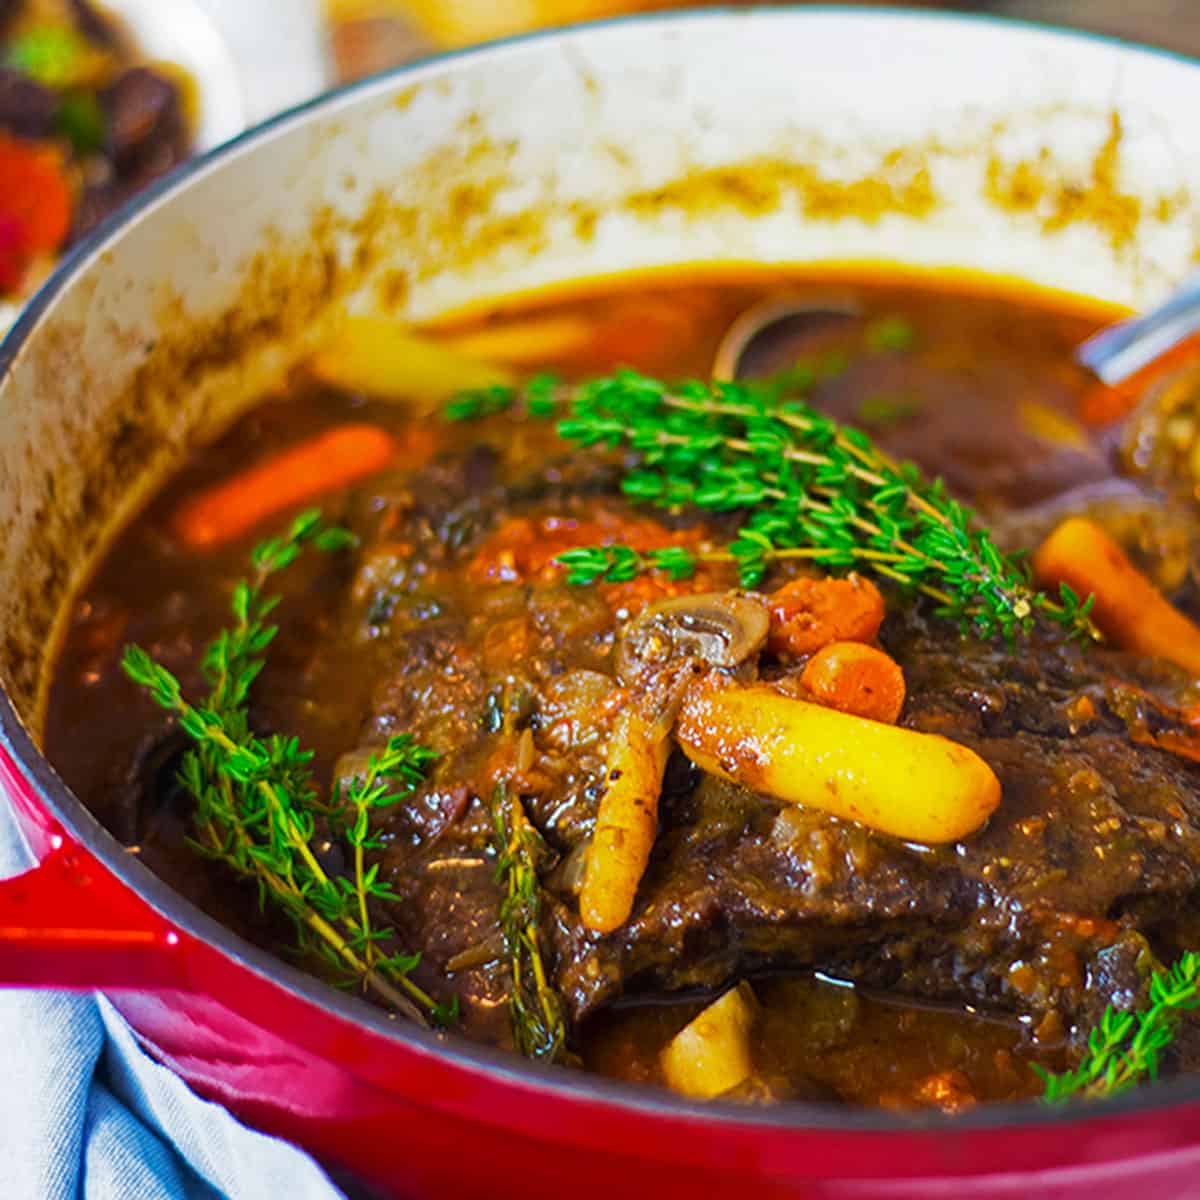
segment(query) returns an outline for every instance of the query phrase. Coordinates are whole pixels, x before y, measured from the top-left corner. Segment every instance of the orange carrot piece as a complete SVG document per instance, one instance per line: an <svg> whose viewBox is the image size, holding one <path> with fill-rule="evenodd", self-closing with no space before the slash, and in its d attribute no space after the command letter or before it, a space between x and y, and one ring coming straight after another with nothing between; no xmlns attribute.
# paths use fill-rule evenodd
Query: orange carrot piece
<svg viewBox="0 0 1200 1200"><path fill-rule="evenodd" d="M374 425L352 424L332 429L285 450L186 501L175 513L171 523L176 534L189 546L198 550L213 547L241 536L264 519L381 470L395 460L401 448L394 437Z"/></svg>
<svg viewBox="0 0 1200 1200"><path fill-rule="evenodd" d="M1079 415L1088 426L1099 427L1110 425L1129 415L1152 384L1170 373L1196 363L1200 356L1200 336L1192 335L1119 384L1112 385L1096 382L1083 393L1079 401Z"/></svg>
<svg viewBox="0 0 1200 1200"><path fill-rule="evenodd" d="M802 578L791 581L773 593L769 599L771 621L768 645L771 651L780 655L802 658L835 641L872 642L876 636L885 614L884 600L877 587L868 579L852 574L845 579L823 578Z"/></svg>
<svg viewBox="0 0 1200 1200"><path fill-rule="evenodd" d="M1172 605L1146 576L1133 565L1122 549L1101 527L1084 518L1074 517L1060 524L1041 545L1033 559L1035 575L1044 586L1056 588L1064 582L1081 597L1094 596L1091 616L1099 629L1118 647L1173 662L1195 676L1200 676L1200 628Z"/></svg>
<svg viewBox="0 0 1200 1200"><path fill-rule="evenodd" d="M810 659L801 676L801 682L817 703L854 715L890 724L898 720L906 695L905 679L901 667L884 651L860 642L840 641L825 646Z"/></svg>
<svg viewBox="0 0 1200 1200"><path fill-rule="evenodd" d="M21 141L0 133L0 203L0 213L17 222L23 233L26 247L32 254L56 250L69 232L72 208L72 194L57 154L46 147Z"/></svg>

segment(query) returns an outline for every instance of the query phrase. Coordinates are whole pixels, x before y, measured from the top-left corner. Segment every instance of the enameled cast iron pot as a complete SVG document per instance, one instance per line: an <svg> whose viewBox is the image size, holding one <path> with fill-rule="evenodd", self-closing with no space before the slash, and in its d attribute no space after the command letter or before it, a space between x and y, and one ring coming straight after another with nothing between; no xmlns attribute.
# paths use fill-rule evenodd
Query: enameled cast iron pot
<svg viewBox="0 0 1200 1200"><path fill-rule="evenodd" d="M200 160L138 202L65 263L0 350L0 774L40 866L0 888L0 978L9 983L102 988L157 1056L252 1124L288 1137L396 1195L561 1197L855 1197L1196 1196L1200 1162L1200 1078L1184 1078L1108 1104L1051 1111L1036 1105L985 1108L953 1119L789 1106L766 1111L696 1105L437 1038L323 986L238 939L155 879L70 794L37 749L45 665L67 594L110 530L195 441L212 433L319 339L330 309L348 302L423 318L525 289L632 268L739 262L977 269L1136 307L1157 299L1200 253L1200 65L1115 43L996 22L882 11L810 9L651 18L521 40L418 66L316 102Z"/></svg>

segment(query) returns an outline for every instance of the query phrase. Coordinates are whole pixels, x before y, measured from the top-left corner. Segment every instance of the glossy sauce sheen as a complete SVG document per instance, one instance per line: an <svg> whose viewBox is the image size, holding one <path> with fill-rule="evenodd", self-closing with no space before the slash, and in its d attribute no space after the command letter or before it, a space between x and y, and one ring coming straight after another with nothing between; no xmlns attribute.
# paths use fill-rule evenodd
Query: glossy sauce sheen
<svg viewBox="0 0 1200 1200"><path fill-rule="evenodd" d="M761 297L784 289L813 299L852 295L865 316L789 346L778 368L802 358L819 375L813 402L838 418L862 425L888 449L943 475L953 490L993 516L1111 476L1110 460L1076 423L1088 380L1071 364L1070 351L1098 322L1095 312L943 286L855 281L832 284L798 277L681 284L635 280L545 305L547 313L583 317L604 333L592 345L547 366L572 379L628 364L665 377L707 376L720 335L735 316ZM180 505L214 482L240 473L269 454L346 421L376 423L404 441L420 428L423 458L459 451L474 431L398 406L333 392L298 376L286 396L268 398L215 445L202 450L112 548L77 604L52 691L45 736L48 755L77 794L156 871L220 919L268 947L288 944L285 923L258 910L251 891L186 849L187 808L178 798L151 805L145 795L168 795L173 760L163 717L119 672L120 647L136 641L176 674L189 695L202 694L197 664L205 644L225 622L230 586L244 574L249 548L286 519L271 520L233 543L193 555L180 548L172 523ZM526 618L520 583L550 571L553 552L581 540L576 525L616 521L626 531L643 518L606 502L589 518L538 508L496 541L505 513L476 514L467 560L450 573L438 566L434 599L394 582L402 570L383 530L396 481L369 481L320 500L327 514L367 534L362 565L307 557L283 578L279 638L256 692L251 714L258 728L294 732L315 751L319 776L327 780L339 755L393 729L385 721L412 703L387 692L397 643L424 627L423 601L469 612L465 636L488 678L525 653L544 653L545 638ZM804 976L774 976L755 983L763 1014L756 1033L755 1064L771 1096L810 1096L863 1104L957 1108L979 1099L1014 1098L1041 1090L1029 1064L1062 1065L1061 1029L1032 1030L1013 1016L988 1016L877 995ZM387 858L399 877L454 871L466 896L491 887L491 852L481 838L457 834L435 855L430 830L470 820L497 745L477 738L480 699L463 683L459 710L433 685L421 695L418 736L467 746L453 763L457 779L442 779L413 802L422 809L389 826ZM588 1068L629 1080L659 1082L658 1052L701 1007L701 999L641 995L634 993L581 1024L577 1044ZM578 779L597 759L596 746L577 748L604 729L602 683L589 710L568 695L557 714L568 768L533 814L553 842L595 804ZM564 625L556 652L566 673L604 671L603 645L623 616L659 592L641 580L581 603L561 587ZM494 964L464 973L461 984L467 1034L504 1042L503 970ZM561 450L548 424L495 424L486 435L503 447L502 477L512 482ZM468 950L490 931L482 927L440 936L425 962ZM371 609L385 575L404 597L385 617ZM432 891L402 888L413 924ZM897 318L914 336L875 337L884 317ZM731 587L729 574L715 571L707 586ZM466 326L483 330L504 312Z"/></svg>

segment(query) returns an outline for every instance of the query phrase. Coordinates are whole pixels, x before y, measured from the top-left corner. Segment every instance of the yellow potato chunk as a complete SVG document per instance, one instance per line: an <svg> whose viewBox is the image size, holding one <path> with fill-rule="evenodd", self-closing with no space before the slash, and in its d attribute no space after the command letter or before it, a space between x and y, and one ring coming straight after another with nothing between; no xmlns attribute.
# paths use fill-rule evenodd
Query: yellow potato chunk
<svg viewBox="0 0 1200 1200"><path fill-rule="evenodd" d="M668 1086L686 1096L698 1099L709 1099L726 1092L747 1080L753 1071L749 1040L756 1014L757 1004L749 985L743 982L712 1003L678 1033L661 1053L660 1063Z"/></svg>
<svg viewBox="0 0 1200 1200"><path fill-rule="evenodd" d="M340 322L330 342L311 360L311 369L319 379L334 386L382 398L443 397L462 390L513 385L515 377L507 370L471 357L432 338L417 334L400 322L382 317L350 316Z"/></svg>
<svg viewBox="0 0 1200 1200"><path fill-rule="evenodd" d="M686 755L705 771L780 800L816 808L902 839L927 844L952 843L980 829L1000 801L1000 783L991 768L972 750L943 737L891 726L786 696L765 685L697 688L685 698L675 734Z"/></svg>

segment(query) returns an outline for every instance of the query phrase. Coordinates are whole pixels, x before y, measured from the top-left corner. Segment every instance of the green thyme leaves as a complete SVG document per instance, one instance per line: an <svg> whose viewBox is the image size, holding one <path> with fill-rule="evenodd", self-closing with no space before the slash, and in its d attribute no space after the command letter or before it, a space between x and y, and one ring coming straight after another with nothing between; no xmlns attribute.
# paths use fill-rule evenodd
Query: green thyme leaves
<svg viewBox="0 0 1200 1200"><path fill-rule="evenodd" d="M343 530L327 526L315 511L298 516L285 535L263 542L253 551L251 577L235 585L231 601L233 623L214 638L203 659L203 672L211 690L205 702L196 705L184 697L178 680L138 646L127 646L121 663L127 675L176 718L193 745L182 762L180 780L194 800L195 848L257 884L261 902L279 908L293 923L300 949L323 956L338 983L369 988L392 1007L424 1023L446 1024L456 1019L457 1003L441 1003L410 978L419 958L396 948L396 931L376 922L373 911L380 902L397 900L365 853L380 847L371 825L372 814L413 794L436 756L406 735L397 735L369 756L362 775L324 802L319 800L311 769L312 754L290 736L260 736L249 728L247 697L278 630L268 619L279 601L263 591L270 578L292 564L307 545L329 553L349 545L353 539ZM347 875L329 874L315 850L318 823L347 847L352 866Z"/></svg>
<svg viewBox="0 0 1200 1200"><path fill-rule="evenodd" d="M1151 978L1148 1007L1136 1012L1120 1011L1108 1006L1099 1024L1091 1032L1084 1057L1077 1068L1059 1075L1039 1070L1045 1084L1044 1099L1050 1103L1058 1103L1074 1097L1093 1098L1118 1094L1144 1080L1156 1078L1163 1052L1173 1039L1180 1022L1188 1012L1200 1008L1200 954L1187 952L1168 969L1156 972Z"/></svg>

